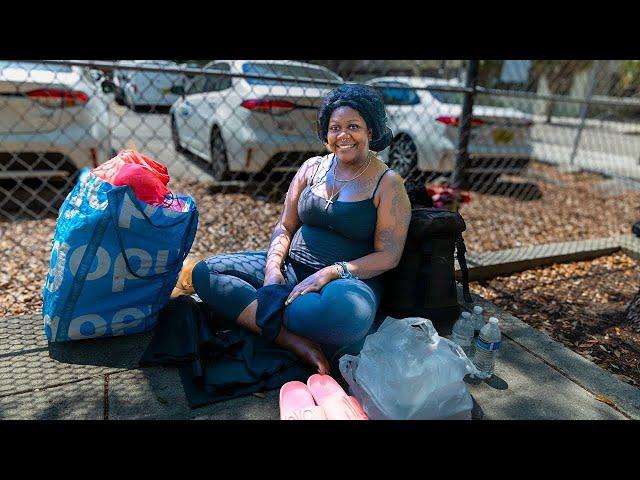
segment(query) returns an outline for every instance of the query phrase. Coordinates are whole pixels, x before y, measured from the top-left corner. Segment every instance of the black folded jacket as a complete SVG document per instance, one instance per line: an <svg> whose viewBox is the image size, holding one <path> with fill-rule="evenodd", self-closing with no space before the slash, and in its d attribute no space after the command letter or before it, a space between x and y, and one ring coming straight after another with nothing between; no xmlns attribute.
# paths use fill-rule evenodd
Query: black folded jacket
<svg viewBox="0 0 640 480"><path fill-rule="evenodd" d="M237 326L232 326L223 331L206 305L190 296L181 296L170 300L160 313L154 335L140 362L140 366L163 365L175 365L180 367L180 374L187 399L192 408L256 392L278 388L288 381L297 380L304 381L313 373L310 368L302 364L293 353L277 347L269 338L277 336L282 323L282 308L288 295L283 288L267 289L263 294L273 294L270 300L264 300L260 308L263 336L258 336Z"/></svg>
<svg viewBox="0 0 640 480"><path fill-rule="evenodd" d="M284 312L284 303L293 289L293 285L279 284L275 284L262 287L256 291L256 298L258 302L256 313L256 323L262 330L262 337L270 341L275 340L279 333L282 325Z"/></svg>

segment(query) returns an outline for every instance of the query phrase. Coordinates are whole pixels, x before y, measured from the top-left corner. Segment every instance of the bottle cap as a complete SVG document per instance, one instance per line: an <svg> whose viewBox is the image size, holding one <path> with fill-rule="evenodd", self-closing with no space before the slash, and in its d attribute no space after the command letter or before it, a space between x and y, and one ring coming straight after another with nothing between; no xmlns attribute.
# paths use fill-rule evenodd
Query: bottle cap
<svg viewBox="0 0 640 480"><path fill-rule="evenodd" d="M467 318L471 316L471 314L469 312L465 311L463 312L462 312L461 316L465 318Z"/></svg>
<svg viewBox="0 0 640 480"><path fill-rule="evenodd" d="M499 322L498 318L494 317L490 317L489 319L489 323L496 324L500 323Z"/></svg>
<svg viewBox="0 0 640 480"><path fill-rule="evenodd" d="M473 312L477 314L481 314L483 311L482 307L478 306L474 306L473 311Z"/></svg>

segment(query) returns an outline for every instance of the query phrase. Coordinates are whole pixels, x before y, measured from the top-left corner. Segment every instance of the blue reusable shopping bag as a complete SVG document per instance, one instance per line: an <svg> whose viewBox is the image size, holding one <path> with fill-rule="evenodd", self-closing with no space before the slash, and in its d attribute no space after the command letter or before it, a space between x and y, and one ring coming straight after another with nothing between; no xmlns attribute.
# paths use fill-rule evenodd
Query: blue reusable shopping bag
<svg viewBox="0 0 640 480"><path fill-rule="evenodd" d="M138 200L129 186L114 186L83 169L74 188L60 208L52 249L49 271L43 289L43 312L45 333L49 341L56 342L130 334L146 331L155 326L159 310L168 302L183 263L193 243L198 223L198 211L194 200L188 195L178 195L174 200L184 205L180 212L150 205Z"/></svg>

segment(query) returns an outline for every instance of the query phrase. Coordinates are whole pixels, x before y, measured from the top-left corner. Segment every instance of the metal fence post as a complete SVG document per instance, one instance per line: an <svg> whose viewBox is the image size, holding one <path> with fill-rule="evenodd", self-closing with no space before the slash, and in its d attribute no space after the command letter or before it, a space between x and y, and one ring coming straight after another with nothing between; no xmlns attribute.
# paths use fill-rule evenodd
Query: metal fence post
<svg viewBox="0 0 640 480"><path fill-rule="evenodd" d="M581 104L580 115L580 121L577 133L576 134L570 158L570 165L573 166L579 145L586 118L586 116L590 101L592 97L596 81L596 75L600 65L600 60L594 60L590 73L588 83L585 102Z"/></svg>
<svg viewBox="0 0 640 480"><path fill-rule="evenodd" d="M456 162L452 180L453 186L459 186L465 181L465 169L468 162L468 147L471 125L473 106L473 102L476 91L476 86L478 74L478 60L469 60L466 72L466 87L472 90L465 93L460 122L458 144L456 152Z"/></svg>

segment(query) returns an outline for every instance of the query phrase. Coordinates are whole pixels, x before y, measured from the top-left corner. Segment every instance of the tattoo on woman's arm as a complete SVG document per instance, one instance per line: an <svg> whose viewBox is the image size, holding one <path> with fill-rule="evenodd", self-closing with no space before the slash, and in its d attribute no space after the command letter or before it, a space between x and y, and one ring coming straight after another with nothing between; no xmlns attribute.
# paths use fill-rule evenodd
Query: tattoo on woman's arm
<svg viewBox="0 0 640 480"><path fill-rule="evenodd" d="M395 233L393 229L384 229L379 232L378 237L379 241L382 245L384 250L385 251L394 255L398 253L399 248L397 244L396 239Z"/></svg>

